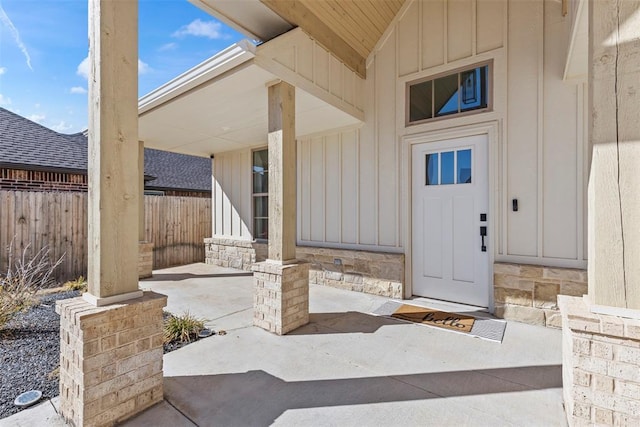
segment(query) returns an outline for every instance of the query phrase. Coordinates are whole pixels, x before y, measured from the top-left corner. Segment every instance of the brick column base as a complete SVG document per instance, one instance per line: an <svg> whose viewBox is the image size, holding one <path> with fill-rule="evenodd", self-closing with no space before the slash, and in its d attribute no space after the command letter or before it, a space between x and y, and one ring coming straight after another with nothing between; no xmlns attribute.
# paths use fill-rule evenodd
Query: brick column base
<svg viewBox="0 0 640 427"><path fill-rule="evenodd" d="M283 265L267 262L253 264L254 278L254 325L276 334L283 335L309 322L309 264L305 263Z"/></svg>
<svg viewBox="0 0 640 427"><path fill-rule="evenodd" d="M166 306L167 296L145 291L143 297L103 307L95 307L80 297L56 302L56 311L60 316L61 351L60 364L60 413L66 421L75 426L91 426L112 425L140 412L163 399L163 328L162 309Z"/></svg>
<svg viewBox="0 0 640 427"><path fill-rule="evenodd" d="M640 426L640 321L616 316L592 313L584 299L579 297L559 296L558 299L563 318L563 392L569 426L597 425Z"/></svg>
<svg viewBox="0 0 640 427"><path fill-rule="evenodd" d="M140 279L152 277L153 263L153 252L154 244L151 242L144 242L140 241L139 244L138 270Z"/></svg>

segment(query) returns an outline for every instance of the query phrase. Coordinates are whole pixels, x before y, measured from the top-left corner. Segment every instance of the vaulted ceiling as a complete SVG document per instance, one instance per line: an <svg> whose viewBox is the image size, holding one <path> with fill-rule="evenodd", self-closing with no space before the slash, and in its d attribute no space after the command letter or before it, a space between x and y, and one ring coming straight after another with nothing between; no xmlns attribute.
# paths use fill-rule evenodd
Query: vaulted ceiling
<svg viewBox="0 0 640 427"><path fill-rule="evenodd" d="M195 4L257 40L266 41L294 27L299 27L320 43L360 76L364 77L366 72L365 61L406 0L245 0L241 1L225 0L190 0Z"/></svg>

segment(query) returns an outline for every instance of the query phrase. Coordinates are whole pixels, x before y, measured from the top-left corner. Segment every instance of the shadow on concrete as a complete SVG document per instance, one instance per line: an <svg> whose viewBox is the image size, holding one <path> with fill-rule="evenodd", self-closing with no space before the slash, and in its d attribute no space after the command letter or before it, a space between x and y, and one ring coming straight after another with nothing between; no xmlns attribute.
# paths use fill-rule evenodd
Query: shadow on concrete
<svg viewBox="0 0 640 427"><path fill-rule="evenodd" d="M271 424L281 415L290 409L312 408L408 401L500 393L518 392L562 387L562 365L550 365L419 374L343 379L287 382L264 371L251 371L244 373L202 376L168 377L164 383L166 400L198 426L234 425L251 426L266 426Z"/></svg>
<svg viewBox="0 0 640 427"><path fill-rule="evenodd" d="M179 281L189 279L216 278L223 278L240 277L253 276L253 272L239 272L237 273L204 274L184 273L173 273L155 274L149 278L141 279L140 282L144 282L151 281L149 282L164 281Z"/></svg>
<svg viewBox="0 0 640 427"><path fill-rule="evenodd" d="M288 335L315 335L345 333L374 333L381 327L387 325L406 325L406 322L387 317L371 315L354 311L330 313L310 313L310 323L286 334Z"/></svg>

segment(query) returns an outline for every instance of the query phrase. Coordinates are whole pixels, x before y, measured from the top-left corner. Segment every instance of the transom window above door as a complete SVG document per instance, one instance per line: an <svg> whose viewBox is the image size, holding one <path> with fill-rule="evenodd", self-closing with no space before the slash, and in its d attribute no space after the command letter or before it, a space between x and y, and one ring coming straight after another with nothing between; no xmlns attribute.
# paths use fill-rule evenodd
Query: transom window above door
<svg viewBox="0 0 640 427"><path fill-rule="evenodd" d="M417 124L440 118L485 111L489 109L489 99L490 63L459 70L453 72L407 83L407 125Z"/></svg>
<svg viewBox="0 0 640 427"><path fill-rule="evenodd" d="M468 184L472 182L472 149L462 149L464 150L444 151L426 154L425 185L439 185L462 184Z"/></svg>

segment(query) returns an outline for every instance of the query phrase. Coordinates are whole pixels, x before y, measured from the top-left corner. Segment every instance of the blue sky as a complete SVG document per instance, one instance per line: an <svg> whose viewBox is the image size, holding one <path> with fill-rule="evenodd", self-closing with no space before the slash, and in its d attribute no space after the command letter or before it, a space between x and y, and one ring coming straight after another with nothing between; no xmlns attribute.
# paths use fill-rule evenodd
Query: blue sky
<svg viewBox="0 0 640 427"><path fill-rule="evenodd" d="M86 59L88 54L87 17L88 0L0 0L0 106L62 133L75 133L87 127L87 98ZM185 0L139 0L139 95L145 94L244 37Z"/></svg>

